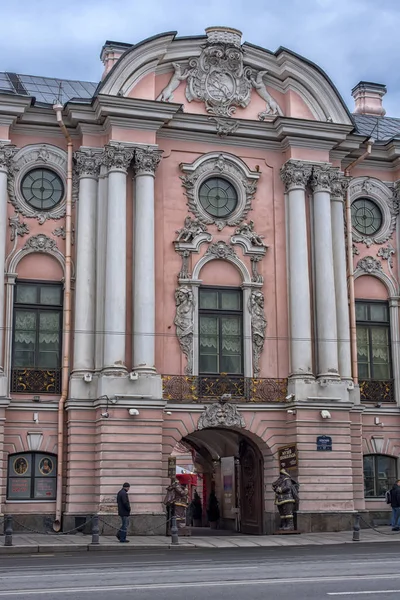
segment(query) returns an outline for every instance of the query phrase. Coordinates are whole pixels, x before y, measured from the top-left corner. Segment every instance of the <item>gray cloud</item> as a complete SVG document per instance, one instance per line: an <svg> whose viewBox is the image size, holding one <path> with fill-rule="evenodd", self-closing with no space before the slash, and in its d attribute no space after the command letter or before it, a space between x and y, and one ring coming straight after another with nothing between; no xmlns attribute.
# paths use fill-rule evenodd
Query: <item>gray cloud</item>
<svg viewBox="0 0 400 600"><path fill-rule="evenodd" d="M94 81L99 81L102 70L99 54L103 43L107 39L132 43L164 31L177 30L179 35L199 35L209 25L227 25L241 29L245 40L273 51L283 45L304 56L325 70L352 110L351 88L362 79L387 84L388 93L384 100L388 116L400 116L400 76L398 67L399 45L400 2L396 0L268 0L199 0L191 2L180 0L69 0L62 5L46 0L19 0L2 6L2 34L0 38L1 70L14 71L19 73Z"/></svg>

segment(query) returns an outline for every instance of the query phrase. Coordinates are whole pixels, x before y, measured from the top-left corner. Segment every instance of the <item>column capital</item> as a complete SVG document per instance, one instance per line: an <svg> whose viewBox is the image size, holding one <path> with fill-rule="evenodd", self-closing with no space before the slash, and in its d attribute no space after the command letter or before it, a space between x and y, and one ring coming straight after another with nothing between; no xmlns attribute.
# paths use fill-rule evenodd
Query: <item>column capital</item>
<svg viewBox="0 0 400 600"><path fill-rule="evenodd" d="M102 164L105 164L109 171L115 170L126 173L132 161L135 152L135 148L131 146L126 146L120 142L116 144L109 144L104 147L104 152L102 162Z"/></svg>
<svg viewBox="0 0 400 600"><path fill-rule="evenodd" d="M18 149L15 145L9 144L5 144L0 142L0 171L7 173L11 165L14 156Z"/></svg>
<svg viewBox="0 0 400 600"><path fill-rule="evenodd" d="M145 148L136 148L135 153L134 160L135 176L145 175L145 174L154 176L157 168L161 160L163 150L159 150L149 147Z"/></svg>
<svg viewBox="0 0 400 600"><path fill-rule="evenodd" d="M343 175L343 174L339 172L337 178L333 178L331 182L331 200L336 201L343 202L352 177L347 177Z"/></svg>
<svg viewBox="0 0 400 600"><path fill-rule="evenodd" d="M99 175L100 169L104 155L102 151L98 150L94 151L91 149L87 149L74 152L75 165L75 169L78 174L79 178L86 177L95 178L97 179Z"/></svg>
<svg viewBox="0 0 400 600"><path fill-rule="evenodd" d="M321 164L319 165L313 165L312 173L310 181L310 185L314 193L317 192L332 192L333 182L336 182L339 176L339 168L334 168L329 164Z"/></svg>
<svg viewBox="0 0 400 600"><path fill-rule="evenodd" d="M312 165L301 161L293 160L289 160L280 168L280 175L285 187L285 191L287 192L294 189L302 189L304 190L308 182L312 172Z"/></svg>

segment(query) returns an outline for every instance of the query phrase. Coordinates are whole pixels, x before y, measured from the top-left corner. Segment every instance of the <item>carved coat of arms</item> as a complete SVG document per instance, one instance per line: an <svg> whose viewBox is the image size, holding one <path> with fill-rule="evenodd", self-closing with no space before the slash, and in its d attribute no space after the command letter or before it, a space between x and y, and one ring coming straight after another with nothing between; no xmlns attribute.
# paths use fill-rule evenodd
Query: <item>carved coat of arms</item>
<svg viewBox="0 0 400 600"><path fill-rule="evenodd" d="M207 110L210 114L223 117L230 117L236 111L236 107L246 108L250 101L252 85L250 78L252 74L251 68L243 66L243 50L233 44L217 43L205 46L199 58L192 58L189 62L189 72L186 90L186 97L189 102L194 100L204 102Z"/></svg>

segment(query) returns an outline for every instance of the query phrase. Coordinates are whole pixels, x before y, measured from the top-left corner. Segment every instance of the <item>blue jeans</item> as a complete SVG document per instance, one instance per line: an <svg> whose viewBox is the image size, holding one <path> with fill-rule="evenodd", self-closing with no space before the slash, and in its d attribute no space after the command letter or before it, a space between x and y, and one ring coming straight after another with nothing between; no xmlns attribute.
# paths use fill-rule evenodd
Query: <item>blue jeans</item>
<svg viewBox="0 0 400 600"><path fill-rule="evenodd" d="M396 508L392 508L392 528L395 528L400 527L400 507Z"/></svg>
<svg viewBox="0 0 400 600"><path fill-rule="evenodd" d="M119 533L119 538L121 542L125 542L129 525L129 517L127 516L121 516L121 527L118 533Z"/></svg>

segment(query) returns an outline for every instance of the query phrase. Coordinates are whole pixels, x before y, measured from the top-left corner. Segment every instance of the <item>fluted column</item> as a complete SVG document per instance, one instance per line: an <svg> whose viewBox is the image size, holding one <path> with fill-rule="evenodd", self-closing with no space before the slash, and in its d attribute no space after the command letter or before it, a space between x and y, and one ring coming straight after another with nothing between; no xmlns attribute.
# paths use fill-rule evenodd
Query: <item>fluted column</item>
<svg viewBox="0 0 400 600"><path fill-rule="evenodd" d="M17 150L13 145L0 143L0 374L4 372L4 353L5 315L5 269L6 247L7 225L8 221L7 216L7 183L8 171L11 165L12 159Z"/></svg>
<svg viewBox="0 0 400 600"><path fill-rule="evenodd" d="M281 168L281 177L285 185L287 196L287 218L288 274L289 313L290 319L290 342L291 376L296 377L312 376L312 349L311 326L310 289L308 242L305 196L305 189L312 170L311 166L300 161L290 160Z"/></svg>
<svg viewBox="0 0 400 600"><path fill-rule="evenodd" d="M145 371L155 369L155 236L154 209L154 186L155 172L161 159L161 151L150 148L136 149L134 162L135 172L135 224L134 247L134 287L133 291L134 305L133 354L135 369Z"/></svg>
<svg viewBox="0 0 400 600"><path fill-rule="evenodd" d="M311 185L313 192L315 279L316 303L318 362L318 377L337 379L338 375L337 321L333 257L331 209L331 181L337 178L338 173L328 165L316 165L313 169L311 180Z"/></svg>
<svg viewBox="0 0 400 600"><path fill-rule="evenodd" d="M104 327L105 331L104 340L104 369L115 371L125 370L126 304L126 236L127 170L132 160L134 153L134 149L120 144L106 146L104 160L108 170L107 240Z"/></svg>
<svg viewBox="0 0 400 600"><path fill-rule="evenodd" d="M339 372L342 379L351 379L352 375L351 370L351 351L349 317L349 305L347 279L347 267L345 237L344 216L344 200L349 181L345 178L340 176L337 180L332 181L331 206L333 253L334 273L337 326L338 348L338 358Z"/></svg>
<svg viewBox="0 0 400 600"><path fill-rule="evenodd" d="M74 153L76 171L79 176L79 190L78 213L76 273L75 306L74 354L73 371L94 371L95 316L96 276L96 207L98 179L101 161L99 153L94 153L91 149Z"/></svg>

